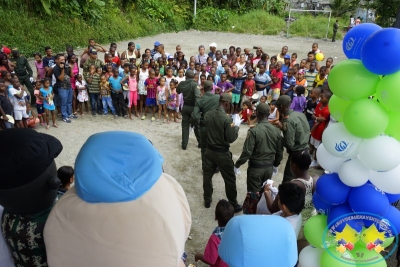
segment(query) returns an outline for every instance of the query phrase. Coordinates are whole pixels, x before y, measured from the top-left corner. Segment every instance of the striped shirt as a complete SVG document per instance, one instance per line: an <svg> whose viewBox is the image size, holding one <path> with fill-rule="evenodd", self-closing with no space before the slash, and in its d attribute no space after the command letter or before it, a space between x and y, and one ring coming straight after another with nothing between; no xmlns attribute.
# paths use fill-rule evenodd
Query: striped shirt
<svg viewBox="0 0 400 267"><path fill-rule="evenodd" d="M307 81L307 89L309 89L313 87L313 84L318 73L315 69L314 72L306 71L304 77Z"/></svg>
<svg viewBox="0 0 400 267"><path fill-rule="evenodd" d="M154 79L147 78L145 82L146 87L147 91L147 98L156 98L156 92L158 80L157 78L152 78Z"/></svg>
<svg viewBox="0 0 400 267"><path fill-rule="evenodd" d="M95 73L92 75L88 74L87 77L87 81L89 93L99 93L100 91L100 78L99 74ZM89 81L90 77L92 79L90 83Z"/></svg>

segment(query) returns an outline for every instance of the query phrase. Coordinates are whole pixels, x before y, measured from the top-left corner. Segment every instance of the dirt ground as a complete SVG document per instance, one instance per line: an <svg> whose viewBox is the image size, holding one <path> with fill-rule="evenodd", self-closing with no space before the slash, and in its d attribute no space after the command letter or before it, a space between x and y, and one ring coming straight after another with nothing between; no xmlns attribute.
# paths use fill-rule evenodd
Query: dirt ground
<svg viewBox="0 0 400 267"><path fill-rule="evenodd" d="M223 180L220 174L215 174L213 178L214 186L213 201L210 209L205 209L203 205L203 198L201 162L200 153L194 134L190 134L190 138L187 150L183 151L180 147L181 137L181 125L176 123L166 124L158 122L152 122L148 119L144 121L136 118L132 121L122 118L114 119L110 116L105 117L97 115L95 118L87 114L68 124L64 123L59 119L58 123L59 129L51 128L47 131L41 126L37 127L37 131L47 133L56 137L62 142L64 149L56 160L57 166L68 165L74 165L76 156L82 145L90 135L99 132L118 130L138 132L149 138L164 157L164 168L165 172L175 177L182 186L185 192L190 205L192 216L191 240L186 242L186 251L188 255L188 263L194 263L194 253L203 250L210 235L217 224L214 220L214 211L216 203L221 199L226 199ZM345 59L341 46L341 41L334 42L301 38L292 38L288 39L284 37L195 31L176 32L135 39L134 42L141 45L143 54L145 48L153 48L153 44L156 40L164 44L166 52L174 53L176 45L180 44L184 53L188 56L197 54L198 45L204 44L207 52L210 42L216 42L219 49L228 48L232 45L243 48L256 46L260 46L271 56L279 53L283 45L287 45L290 53L297 52L299 59L305 58L313 42L318 42L320 49L325 53L325 58L334 57L334 64ZM239 133L239 137L230 147L235 162L240 155L248 127L242 124ZM246 194L246 173L247 163L240 168L241 173L237 178L238 202L242 203ZM279 168L279 174L273 178L278 185L281 181L284 167L287 157L286 152L284 158ZM118 42L118 50L121 54L126 48L128 42L133 40ZM311 171L311 176L320 175L321 171ZM103 60L103 53L99 53L99 58ZM139 158L141 151L136 151ZM80 48L75 51L81 53ZM206 266L199 263L197 266ZM108 43L103 45L108 48Z"/></svg>

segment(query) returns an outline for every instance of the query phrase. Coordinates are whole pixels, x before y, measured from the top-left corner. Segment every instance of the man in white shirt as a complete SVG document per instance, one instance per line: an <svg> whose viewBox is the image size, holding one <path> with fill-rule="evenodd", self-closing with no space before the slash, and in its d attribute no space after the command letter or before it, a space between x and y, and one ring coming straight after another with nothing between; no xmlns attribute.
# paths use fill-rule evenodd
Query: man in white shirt
<svg viewBox="0 0 400 267"><path fill-rule="evenodd" d="M198 54L195 58L195 62L197 63L204 64L202 63L207 63L208 54L207 56L205 53L205 49L204 45L200 45L198 51L199 49L199 56Z"/></svg>
<svg viewBox="0 0 400 267"><path fill-rule="evenodd" d="M208 56L212 58L214 60L216 60L216 54L217 44L214 42L209 45L210 49L210 53L209 51Z"/></svg>

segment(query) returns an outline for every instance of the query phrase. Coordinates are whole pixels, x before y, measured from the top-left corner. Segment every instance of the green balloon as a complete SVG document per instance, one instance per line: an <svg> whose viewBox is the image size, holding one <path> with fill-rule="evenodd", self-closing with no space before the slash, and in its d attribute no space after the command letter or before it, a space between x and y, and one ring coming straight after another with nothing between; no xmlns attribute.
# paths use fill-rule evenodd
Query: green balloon
<svg viewBox="0 0 400 267"><path fill-rule="evenodd" d="M382 78L377 87L377 89L376 93L379 101L387 110L391 111L400 112L400 106L398 100L399 98L400 100L400 91L398 85L399 87L400 81L400 72L399 72L386 76Z"/></svg>
<svg viewBox="0 0 400 267"><path fill-rule="evenodd" d="M313 246L317 248L326 248L331 247L335 245L334 236L327 236L327 216L325 215L315 215L317 216L313 216L307 220L305 225L304 226L304 235L309 243Z"/></svg>
<svg viewBox="0 0 400 267"><path fill-rule="evenodd" d="M328 105L330 114L335 120L340 122L343 121L343 118L345 111L347 108L353 101L351 101L345 100L333 94L329 101L329 103Z"/></svg>
<svg viewBox="0 0 400 267"><path fill-rule="evenodd" d="M374 249L368 250L365 245L360 245L357 243L353 250L351 252L352 255L354 260L355 266L362 266L383 267L387 267L386 261L383 258L381 254L377 253Z"/></svg>
<svg viewBox="0 0 400 267"><path fill-rule="evenodd" d="M355 266L353 261L354 257L353 256L350 252L346 251L342 253L338 251L337 251L335 247L327 249L323 252L323 253L321 257L321 267L344 267Z"/></svg>
<svg viewBox="0 0 400 267"><path fill-rule="evenodd" d="M389 123L384 133L400 141L400 112L388 112L389 116Z"/></svg>
<svg viewBox="0 0 400 267"><path fill-rule="evenodd" d="M380 80L379 76L374 74L370 72L365 68L360 60L351 59L342 61L336 65L330 72L328 77L328 81L329 87L334 94L343 99L348 100L355 100L364 98L368 97L372 95L376 92L376 88Z"/></svg>
<svg viewBox="0 0 400 267"><path fill-rule="evenodd" d="M358 137L367 139L375 137L383 133L386 129L389 123L389 116L387 112L384 107L377 102L370 99L360 99L350 104L346 110L344 116L344 124L347 130L352 134Z"/></svg>

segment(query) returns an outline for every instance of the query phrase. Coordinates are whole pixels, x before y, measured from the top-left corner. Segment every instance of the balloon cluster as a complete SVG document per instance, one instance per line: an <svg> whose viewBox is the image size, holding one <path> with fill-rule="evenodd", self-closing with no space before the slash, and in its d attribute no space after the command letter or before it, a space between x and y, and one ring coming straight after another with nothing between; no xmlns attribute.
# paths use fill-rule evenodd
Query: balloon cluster
<svg viewBox="0 0 400 267"><path fill-rule="evenodd" d="M348 266L342 259L346 258L357 267L357 259L374 258L377 266L387 266L379 252L392 243L395 235L400 232L400 211L390 204L400 199L400 87L400 30L393 28L383 29L376 24L365 23L355 27L348 32L343 41L343 50L348 58L335 66L329 74L328 83L333 94L328 105L331 116L338 122L330 124L323 134L322 142L317 151L318 163L330 173L320 177L316 185L316 191L313 197L313 203L320 215L309 218L304 228L305 237L313 247L308 247L301 252L299 260L301 266L315 267ZM376 220L365 220L366 216Z"/></svg>

